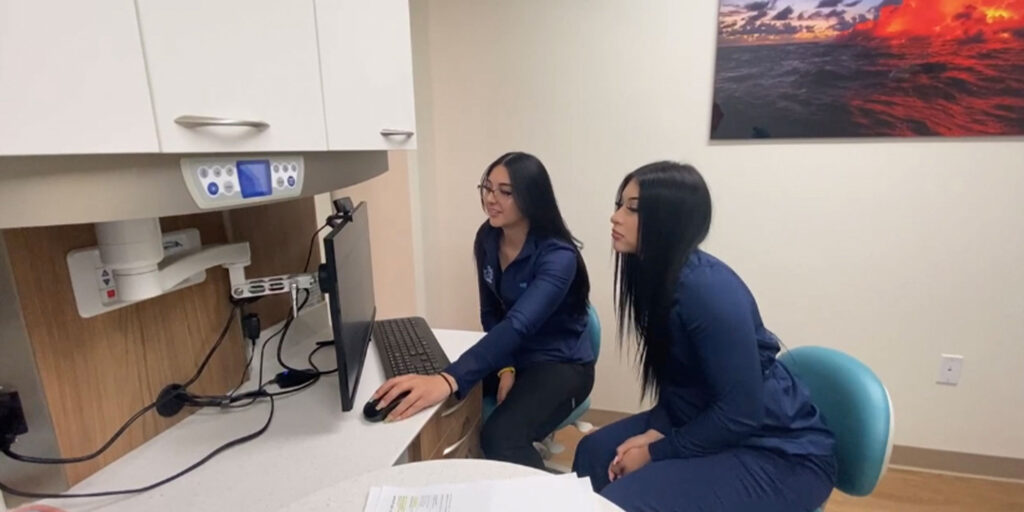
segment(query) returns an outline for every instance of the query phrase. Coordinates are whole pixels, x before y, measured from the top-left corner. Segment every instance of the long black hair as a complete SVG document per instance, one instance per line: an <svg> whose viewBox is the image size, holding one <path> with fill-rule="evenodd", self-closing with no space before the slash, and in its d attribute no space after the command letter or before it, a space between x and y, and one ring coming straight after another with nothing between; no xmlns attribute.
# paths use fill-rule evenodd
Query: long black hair
<svg viewBox="0 0 1024 512"><path fill-rule="evenodd" d="M635 336L637 344L637 358L640 362L644 397L649 393L657 396L664 378L664 369L669 353L669 331L668 324L680 271L690 256L706 238L710 228L712 208L709 190L703 178L693 166L667 161L661 161L642 166L626 176L619 187L616 199L617 208L623 204L623 190L634 179L639 187L637 251L633 254L616 254L615 296L619 321L618 332L620 343L630 334Z"/></svg>
<svg viewBox="0 0 1024 512"><path fill-rule="evenodd" d="M488 179L492 171L500 165L507 169L510 179L514 201L522 214L529 222L531 234L538 237L559 239L576 247L577 267L574 280L566 297L579 314L585 314L589 299L590 284L588 272L580 251L583 245L569 230L561 214L547 169L537 157L523 152L510 152L501 156L489 165L481 178L481 182ZM478 245L474 250L478 265L483 261L482 247ZM487 228L486 221L481 229Z"/></svg>

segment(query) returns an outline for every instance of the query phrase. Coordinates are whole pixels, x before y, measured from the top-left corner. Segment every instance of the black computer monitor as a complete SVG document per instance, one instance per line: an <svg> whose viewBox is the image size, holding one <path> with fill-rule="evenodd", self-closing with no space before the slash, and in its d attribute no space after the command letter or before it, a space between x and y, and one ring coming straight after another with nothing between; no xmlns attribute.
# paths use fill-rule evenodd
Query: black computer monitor
<svg viewBox="0 0 1024 512"><path fill-rule="evenodd" d="M321 290L328 294L330 315L337 361L342 410L349 411L353 408L354 400L374 324L376 311L373 282L367 204L361 203L324 238L326 264L321 267Z"/></svg>

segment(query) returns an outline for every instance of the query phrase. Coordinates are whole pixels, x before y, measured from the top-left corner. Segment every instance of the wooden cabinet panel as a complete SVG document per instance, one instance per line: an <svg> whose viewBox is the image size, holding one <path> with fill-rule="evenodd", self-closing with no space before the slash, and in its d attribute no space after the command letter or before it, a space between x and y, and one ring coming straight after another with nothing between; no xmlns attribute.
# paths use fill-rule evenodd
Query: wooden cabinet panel
<svg viewBox="0 0 1024 512"><path fill-rule="evenodd" d="M227 272L213 268L204 283L88 319L81 318L77 313L65 259L68 250L96 245L92 224L7 230L3 232L27 330L51 414L61 456L67 457L88 454L102 445L129 416L153 400L166 384L183 381L192 375L222 329L229 313ZM104 454L93 461L65 466L68 481L73 485L187 416L187 412L167 420L150 411ZM244 368L244 348L236 320L224 342L193 389L200 393L215 394L229 391L238 383ZM199 229L204 243L226 243L223 217L216 213L161 219L164 232L193 226Z"/></svg>

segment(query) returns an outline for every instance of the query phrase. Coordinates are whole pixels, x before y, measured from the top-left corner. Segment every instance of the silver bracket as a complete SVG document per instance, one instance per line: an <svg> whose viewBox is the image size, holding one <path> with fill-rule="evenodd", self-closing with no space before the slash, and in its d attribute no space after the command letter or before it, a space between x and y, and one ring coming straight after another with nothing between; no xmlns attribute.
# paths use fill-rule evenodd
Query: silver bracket
<svg viewBox="0 0 1024 512"><path fill-rule="evenodd" d="M299 274L281 275L263 278L250 279L236 283L232 283L232 296L235 300L287 293L291 293L292 310L293 316L298 316L298 290L310 290L318 287L317 275L313 273Z"/></svg>

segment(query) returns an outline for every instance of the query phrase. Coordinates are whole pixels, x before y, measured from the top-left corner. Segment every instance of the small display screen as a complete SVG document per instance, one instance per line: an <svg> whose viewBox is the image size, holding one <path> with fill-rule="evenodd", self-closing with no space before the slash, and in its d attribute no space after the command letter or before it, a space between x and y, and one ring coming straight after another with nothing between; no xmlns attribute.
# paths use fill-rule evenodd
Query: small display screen
<svg viewBox="0 0 1024 512"><path fill-rule="evenodd" d="M243 198L270 196L272 192L271 171L270 161L266 160L248 160L246 161L237 161L236 166L238 174L240 189Z"/></svg>

